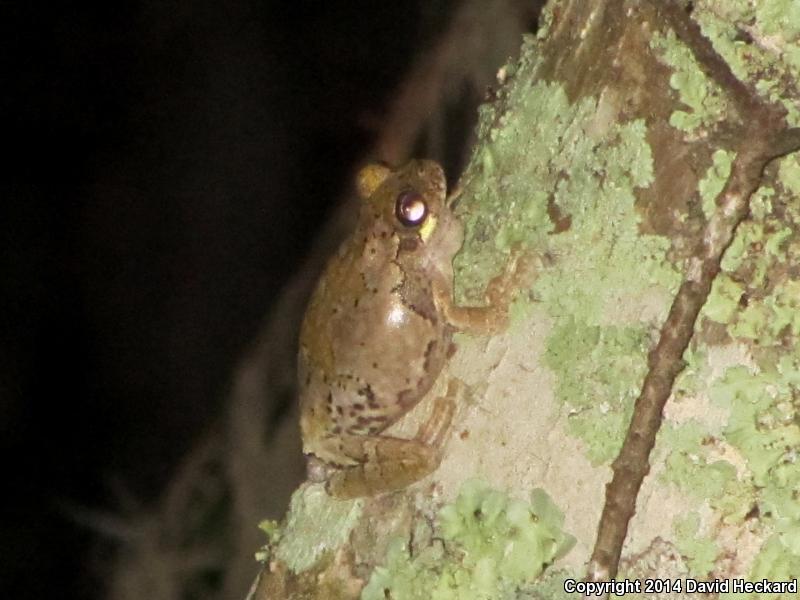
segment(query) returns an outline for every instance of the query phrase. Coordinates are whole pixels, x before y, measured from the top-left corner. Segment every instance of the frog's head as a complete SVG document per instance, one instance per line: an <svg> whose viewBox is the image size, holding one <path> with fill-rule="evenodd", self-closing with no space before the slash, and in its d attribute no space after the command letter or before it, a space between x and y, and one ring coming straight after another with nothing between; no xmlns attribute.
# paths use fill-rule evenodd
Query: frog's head
<svg viewBox="0 0 800 600"><path fill-rule="evenodd" d="M378 222L392 232L398 241L398 260L420 260L427 264L439 264L444 258L448 263L458 250L463 240L462 229L447 201L445 176L440 164L429 160L415 160L394 171L383 165L369 165L360 171L357 180L358 191L373 222Z"/></svg>

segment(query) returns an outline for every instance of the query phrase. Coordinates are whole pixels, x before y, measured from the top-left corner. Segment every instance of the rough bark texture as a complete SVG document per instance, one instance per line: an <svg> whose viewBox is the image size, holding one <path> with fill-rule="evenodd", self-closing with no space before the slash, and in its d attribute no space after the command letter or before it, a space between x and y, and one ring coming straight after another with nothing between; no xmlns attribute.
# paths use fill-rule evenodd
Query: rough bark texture
<svg viewBox="0 0 800 600"><path fill-rule="evenodd" d="M526 39L520 61L503 69L504 86L482 111L478 143L462 182L461 216L467 227L466 242L455 263L459 302L480 303L486 283L502 269L510 248L519 242L541 257L542 269L533 285L521 291L509 330L484 339L463 337L445 375L462 378L469 390L458 411L444 461L436 474L400 493L350 502L335 502L314 484L297 490L287 519L270 543L265 568L253 591L254 598L563 598L563 580L589 577L602 581L617 575L641 578L730 578L788 580L800 571L800 467L796 461L800 435L800 202L800 164L793 152L797 147L800 16L795 4L778 0L679 3L552 1L536 39ZM408 434L431 407L424 401L396 430ZM686 590L671 590L664 597L680 597Z"/></svg>

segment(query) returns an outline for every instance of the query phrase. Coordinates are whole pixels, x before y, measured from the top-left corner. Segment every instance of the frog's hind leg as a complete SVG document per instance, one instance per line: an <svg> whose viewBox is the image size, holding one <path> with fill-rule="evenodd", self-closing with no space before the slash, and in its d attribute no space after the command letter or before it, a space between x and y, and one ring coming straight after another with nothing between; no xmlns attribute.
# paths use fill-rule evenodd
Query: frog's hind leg
<svg viewBox="0 0 800 600"><path fill-rule="evenodd" d="M420 425L415 438L430 446L441 447L443 444L455 411L455 399L460 392L462 383L457 379L451 379L448 383L448 388L445 397L437 397L431 414L427 420Z"/></svg>
<svg viewBox="0 0 800 600"><path fill-rule="evenodd" d="M374 495L401 489L421 479L435 470L441 461L443 443L455 410L455 404L450 395L451 385L447 397L437 398L431 416L421 425L413 440L380 435L341 435L340 440L340 450L359 464L340 469L329 478L326 488L332 496L345 499Z"/></svg>

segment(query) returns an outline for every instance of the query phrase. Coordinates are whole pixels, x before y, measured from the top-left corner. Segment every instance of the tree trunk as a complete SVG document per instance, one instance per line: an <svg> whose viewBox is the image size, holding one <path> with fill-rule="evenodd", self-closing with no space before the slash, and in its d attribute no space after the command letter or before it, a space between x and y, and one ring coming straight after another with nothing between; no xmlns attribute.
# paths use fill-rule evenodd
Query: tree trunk
<svg viewBox="0 0 800 600"><path fill-rule="evenodd" d="M392 431L413 432L452 376L466 383L441 467L429 477L399 493L345 502L329 498L320 485L306 484L296 491L289 514L265 552L266 566L253 591L253 598L562 598L566 579L592 581L639 579L646 597L696 597L689 580L789 581L800 573L800 222L798 145L800 46L800 8L789 1L683 2L552 1L545 10L539 34L525 41L519 62L501 71L502 87L482 109L477 146L462 180L459 211L468 235L455 263L458 303L480 304L488 281L503 270L511 247L520 243L542 263L536 280L520 292L508 330L488 337L457 336L458 350L439 379L439 387ZM646 579L660 581L646 594Z"/></svg>

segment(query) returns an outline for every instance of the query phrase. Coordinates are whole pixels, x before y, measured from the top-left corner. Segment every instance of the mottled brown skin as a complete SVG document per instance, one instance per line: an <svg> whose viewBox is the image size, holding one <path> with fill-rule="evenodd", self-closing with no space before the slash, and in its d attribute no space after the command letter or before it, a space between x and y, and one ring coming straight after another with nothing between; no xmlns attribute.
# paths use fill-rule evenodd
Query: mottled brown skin
<svg viewBox="0 0 800 600"><path fill-rule="evenodd" d="M441 459L441 449L454 409L455 385L450 385L446 398L438 398L431 416L412 440L382 435L383 431L416 405L430 389L447 360L454 329L490 329L503 322L510 291L508 275L493 281L488 292L491 304L503 304L499 312L496 306L465 308L452 304L452 259L463 241L462 228L447 203L444 173L437 163L415 160L395 172L374 164L359 173L359 192L364 200L356 230L327 265L307 308L300 336L299 381L304 452L325 464L328 492L340 498L367 496L403 488L436 469ZM427 212L419 222L403 223L397 216L397 203L410 194L424 203Z"/></svg>

